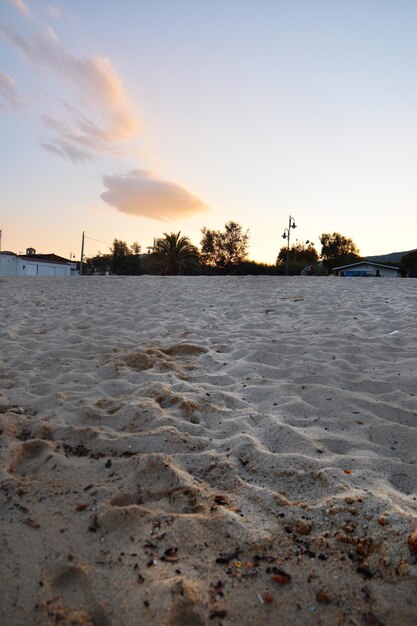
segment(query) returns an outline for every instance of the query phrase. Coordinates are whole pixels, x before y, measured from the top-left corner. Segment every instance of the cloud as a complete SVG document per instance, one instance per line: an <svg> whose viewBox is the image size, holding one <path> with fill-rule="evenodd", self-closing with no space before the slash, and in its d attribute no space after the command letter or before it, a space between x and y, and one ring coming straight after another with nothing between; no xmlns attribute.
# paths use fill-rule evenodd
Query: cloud
<svg viewBox="0 0 417 626"><path fill-rule="evenodd" d="M92 158L91 151L107 152L121 157L125 153L115 144L107 143L100 135L100 130L96 123L84 115L80 112L76 112L73 107L66 107L70 110L73 110L72 121L68 126L64 121L47 114L41 115L41 120L45 126L56 133L58 137L55 141L59 140L68 144L71 143L81 146L85 150L89 151Z"/></svg>
<svg viewBox="0 0 417 626"><path fill-rule="evenodd" d="M70 142L60 139L55 139L53 143L40 142L42 143L38 144L44 149L52 153L66 158L70 160L74 163L81 163L91 159L92 157L90 153L75 146Z"/></svg>
<svg viewBox="0 0 417 626"><path fill-rule="evenodd" d="M4 72L0 70L0 109L12 110L16 110L20 107L21 99L20 95L17 90L13 79L9 75Z"/></svg>
<svg viewBox="0 0 417 626"><path fill-rule="evenodd" d="M78 58L71 54L64 48L55 32L50 27L39 27L27 33L25 37L5 26L0 26L0 30L5 36L31 63L48 70L55 78L67 84L77 99L77 105L68 104L67 109L67 117L55 125L56 139L81 145L86 149L98 152L118 154L117 143L130 141L139 131L138 115L128 97L121 79L112 65L110 59L98 55ZM48 114L42 119L51 130L51 125L46 122Z"/></svg>
<svg viewBox="0 0 417 626"><path fill-rule="evenodd" d="M143 216L157 220L168 221L180 217L188 217L208 209L204 202L176 183L164 180L157 177L150 172L142 170L134 170L124 175L118 176L104 176L103 180L107 190L101 194L101 198L108 204L122 212L138 216Z"/></svg>
<svg viewBox="0 0 417 626"><path fill-rule="evenodd" d="M60 7L53 5L47 5L46 8L46 10L53 19L57 20L59 19L61 15L61 11Z"/></svg>
<svg viewBox="0 0 417 626"><path fill-rule="evenodd" d="M45 98L48 88L43 90L43 113L36 112L37 120L41 120L46 136L38 143L42 149L77 164L83 163L93 158L94 153L104 153L122 156L126 154L120 144L130 141L139 131L138 114L129 99L122 80L108 58L99 55L80 57L73 55L63 46L55 32L32 16L24 0L11 0L20 12L28 18L24 34L0 23L0 32L35 68L47 70L57 82L64 83L69 89L69 96L50 101L55 105L58 101L62 109L58 115L45 111ZM99 196L107 205L124 213L165 221L190 216L209 209L203 201L175 182L164 180L146 170L134 170L123 175L102 177L106 190ZM9 108L17 108L20 97L10 76L0 71L0 106L3 102ZM51 16L58 19L60 14L59 7L49 4L45 8ZM37 81L43 75L39 71Z"/></svg>
<svg viewBox="0 0 417 626"><path fill-rule="evenodd" d="M11 0L13 5L15 6L20 13L28 17L31 15L30 11L24 0Z"/></svg>

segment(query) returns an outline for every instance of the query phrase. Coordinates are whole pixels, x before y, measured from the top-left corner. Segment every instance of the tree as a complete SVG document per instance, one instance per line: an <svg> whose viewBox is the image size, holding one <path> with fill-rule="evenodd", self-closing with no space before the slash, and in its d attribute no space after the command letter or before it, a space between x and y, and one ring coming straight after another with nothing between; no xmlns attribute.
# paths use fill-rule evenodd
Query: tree
<svg viewBox="0 0 417 626"><path fill-rule="evenodd" d="M127 275L129 273L128 268L128 256L130 252L127 243L121 240L114 239L113 244L111 251L112 256L111 265L111 270L113 274L123 275Z"/></svg>
<svg viewBox="0 0 417 626"><path fill-rule="evenodd" d="M400 267L402 274L408 277L417 277L417 249L408 253L401 258Z"/></svg>
<svg viewBox="0 0 417 626"><path fill-rule="evenodd" d="M276 275L277 273L277 269L276 265L269 264L247 260L245 260L232 268L230 271L231 275Z"/></svg>
<svg viewBox="0 0 417 626"><path fill-rule="evenodd" d="M225 231L208 230L205 226L202 230L203 237L201 241L201 260L208 266L223 270L235 267L247 259L249 236L249 231L244 232L241 226L234 221L230 221L225 224Z"/></svg>
<svg viewBox="0 0 417 626"><path fill-rule="evenodd" d="M137 242L133 242L130 247L129 253L127 261L127 268L129 275L138 275L144 272L142 271L141 254L141 245Z"/></svg>
<svg viewBox="0 0 417 626"><path fill-rule="evenodd" d="M311 242L307 242L305 243L297 243L292 245L289 250L288 274L293 275L297 275L308 265L314 265L318 262L319 256L317 251ZM286 268L287 254L287 247L283 246L279 252L276 263L279 270Z"/></svg>
<svg viewBox="0 0 417 626"><path fill-rule="evenodd" d="M133 242L130 247L130 254L137 255L139 255L141 252L141 245L137 242Z"/></svg>
<svg viewBox="0 0 417 626"><path fill-rule="evenodd" d="M198 250L190 241L188 237L181 237L181 232L176 233L164 233L164 237L157 239L154 246L154 250L147 258L150 270L156 271L161 275L168 275L187 274L196 272L200 266L200 259Z"/></svg>
<svg viewBox="0 0 417 626"><path fill-rule="evenodd" d="M129 247L127 243L121 240L114 239L111 251L111 263L110 268L112 273L119 275L137 275L141 273L141 268L140 253L141 247L136 241Z"/></svg>
<svg viewBox="0 0 417 626"><path fill-rule="evenodd" d="M339 233L335 232L331 234L323 233L319 238L322 245L321 254L322 262L327 268L329 270L335 267L349 264L359 260L360 256L359 250L353 240L342 235Z"/></svg>
<svg viewBox="0 0 417 626"><path fill-rule="evenodd" d="M96 256L87 258L86 261L87 274L103 274L109 271L111 266L112 258L112 254L102 254L100 251Z"/></svg>

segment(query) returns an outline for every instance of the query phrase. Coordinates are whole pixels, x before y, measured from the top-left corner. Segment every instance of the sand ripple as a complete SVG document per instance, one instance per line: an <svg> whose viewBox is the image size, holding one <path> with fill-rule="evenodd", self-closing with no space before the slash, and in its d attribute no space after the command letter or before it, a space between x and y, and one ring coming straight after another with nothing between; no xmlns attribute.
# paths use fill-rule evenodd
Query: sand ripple
<svg viewBox="0 0 417 626"><path fill-rule="evenodd" d="M417 549L409 538L417 524L417 349L416 308L417 280L250 277L96 278L75 279L8 279L1 282L0 354L1 514L3 525L1 583L6 592L0 611L1 624L161 624L172 626L243 623L412 624L416 614ZM283 587L277 582L284 569L290 578Z"/></svg>

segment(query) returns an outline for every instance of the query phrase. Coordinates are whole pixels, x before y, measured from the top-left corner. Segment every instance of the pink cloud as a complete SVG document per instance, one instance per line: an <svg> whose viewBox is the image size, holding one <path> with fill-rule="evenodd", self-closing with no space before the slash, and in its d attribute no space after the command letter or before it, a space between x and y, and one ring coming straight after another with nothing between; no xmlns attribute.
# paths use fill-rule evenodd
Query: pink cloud
<svg viewBox="0 0 417 626"><path fill-rule="evenodd" d="M58 79L70 86L78 101L78 107L68 106L68 110L72 111L72 115L56 124L54 130L60 140L76 143L96 152L118 153L117 143L130 141L139 131L139 122L137 112L128 97L121 79L108 58L96 55L78 59L64 48L55 32L47 27L38 28L30 32L24 37L8 27L0 26L0 29L8 40L33 64L47 69ZM47 114L42 120L50 127L47 121Z"/></svg>
<svg viewBox="0 0 417 626"><path fill-rule="evenodd" d="M24 0L11 0L12 3L17 9L21 14L29 17L31 15L28 7Z"/></svg>
<svg viewBox="0 0 417 626"><path fill-rule="evenodd" d="M124 175L116 176L104 176L103 180L107 190L101 194L101 198L108 204L122 212L138 216L143 216L158 220L167 221L182 217L188 217L208 209L206 204L187 190L176 183L158 178L150 172L142 170L134 170Z"/></svg>
<svg viewBox="0 0 417 626"><path fill-rule="evenodd" d="M4 72L0 70L0 109L15 110L19 108L21 99L20 95L17 90L13 79L9 75Z"/></svg>
<svg viewBox="0 0 417 626"><path fill-rule="evenodd" d="M47 5L46 8L46 10L51 17L56 20L58 20L59 19L61 15L61 11L60 7L53 5Z"/></svg>

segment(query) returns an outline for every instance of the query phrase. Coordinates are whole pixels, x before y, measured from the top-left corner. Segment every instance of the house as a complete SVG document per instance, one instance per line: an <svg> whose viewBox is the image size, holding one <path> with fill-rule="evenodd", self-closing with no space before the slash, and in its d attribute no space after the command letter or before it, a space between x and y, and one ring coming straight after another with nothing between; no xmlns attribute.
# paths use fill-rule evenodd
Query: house
<svg viewBox="0 0 417 626"><path fill-rule="evenodd" d="M46 254L36 254L36 250L32 248L28 248L25 255L18 255L12 252L0 252L0 276L73 276L78 274L76 263L52 253Z"/></svg>
<svg viewBox="0 0 417 626"><path fill-rule="evenodd" d="M402 275L398 267L386 265L365 260L367 259L354 263L334 268L332 270L337 276L356 277L387 277L394 278Z"/></svg>

